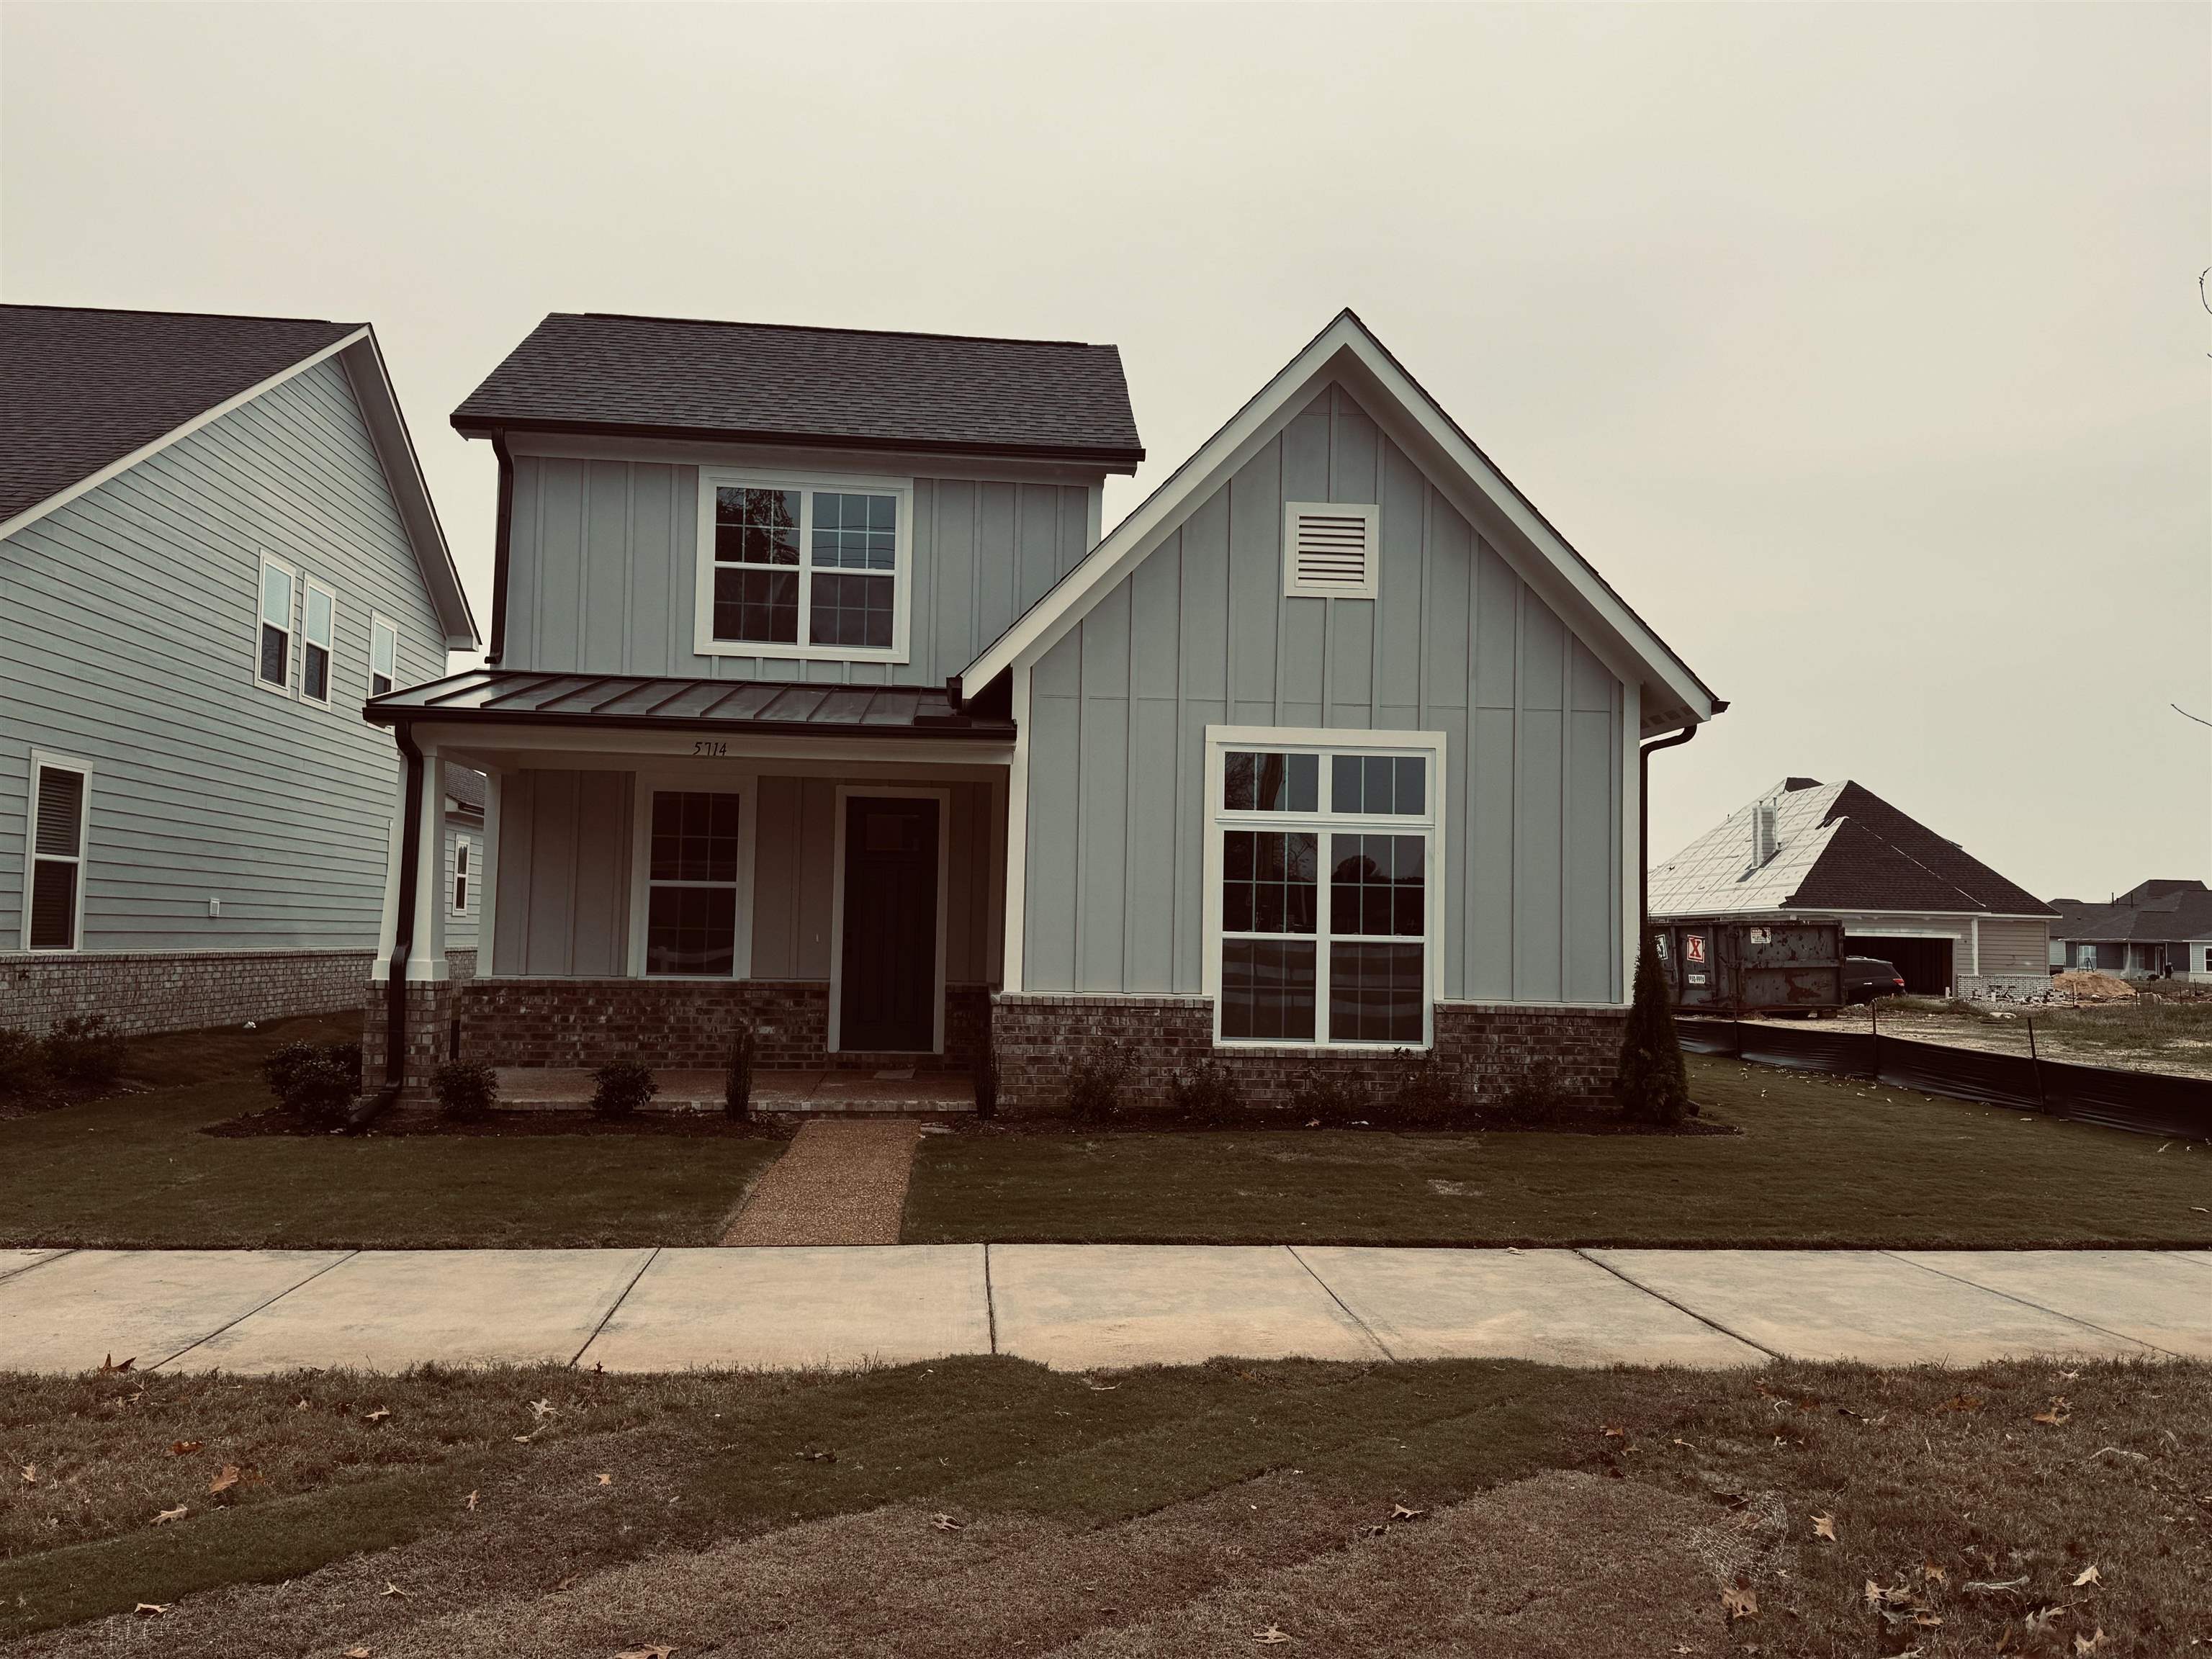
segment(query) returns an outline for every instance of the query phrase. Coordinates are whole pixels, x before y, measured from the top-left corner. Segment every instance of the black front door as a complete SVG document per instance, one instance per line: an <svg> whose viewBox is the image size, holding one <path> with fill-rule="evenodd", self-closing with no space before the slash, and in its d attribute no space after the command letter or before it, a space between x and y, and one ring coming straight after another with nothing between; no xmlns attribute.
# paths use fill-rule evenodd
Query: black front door
<svg viewBox="0 0 2212 1659"><path fill-rule="evenodd" d="M935 1048L939 803L933 799L851 796L846 801L839 1048L845 1051L930 1051Z"/></svg>

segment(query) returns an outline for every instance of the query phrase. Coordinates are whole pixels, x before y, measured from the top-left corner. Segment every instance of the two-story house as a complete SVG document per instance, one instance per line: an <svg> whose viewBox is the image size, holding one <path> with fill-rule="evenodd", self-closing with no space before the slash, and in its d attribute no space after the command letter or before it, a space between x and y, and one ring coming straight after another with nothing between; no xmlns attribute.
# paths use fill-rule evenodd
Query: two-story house
<svg viewBox="0 0 2212 1659"><path fill-rule="evenodd" d="M10 305L0 307L0 1026L36 1031L68 1015L103 1013L125 1030L179 1029L355 1006L375 951L397 763L390 733L362 717L369 696L443 675L449 648L475 648L477 634L373 332L362 324ZM457 945L472 944L466 908L455 915Z"/></svg>
<svg viewBox="0 0 2212 1659"><path fill-rule="evenodd" d="M963 1069L994 1050L1008 1105L1053 1100L1077 1051L1109 1043L1132 1057L1140 1088L1210 1053L1275 1094L1317 1066L1384 1069L1434 1045L1504 1075L1546 1060L1586 1094L1610 1079L1637 937L1640 736L1695 726L1721 706L1348 311L1324 329L1109 535L1100 534L1103 483L1143 459L1117 352L1108 346L587 315L548 316L453 416L498 457L496 582L488 665L373 702L410 761L369 1024L380 1062L414 1079L449 1045L502 1066L590 1066L627 1053L662 1066L719 1066L742 1016L772 1066ZM489 775L480 973L453 987L428 848L439 769L459 761Z"/></svg>

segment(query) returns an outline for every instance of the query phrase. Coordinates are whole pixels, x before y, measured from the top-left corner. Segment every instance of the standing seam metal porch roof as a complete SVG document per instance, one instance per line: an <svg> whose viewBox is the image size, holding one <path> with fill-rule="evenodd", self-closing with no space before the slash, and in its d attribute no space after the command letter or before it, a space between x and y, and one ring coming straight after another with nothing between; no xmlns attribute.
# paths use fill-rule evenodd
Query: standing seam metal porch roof
<svg viewBox="0 0 2212 1659"><path fill-rule="evenodd" d="M479 668L373 699L364 707L368 719L382 725L428 720L631 727L709 726L783 735L884 737L910 736L956 740L1012 742L1016 728L1010 720L963 716L952 712L941 689L562 673Z"/></svg>

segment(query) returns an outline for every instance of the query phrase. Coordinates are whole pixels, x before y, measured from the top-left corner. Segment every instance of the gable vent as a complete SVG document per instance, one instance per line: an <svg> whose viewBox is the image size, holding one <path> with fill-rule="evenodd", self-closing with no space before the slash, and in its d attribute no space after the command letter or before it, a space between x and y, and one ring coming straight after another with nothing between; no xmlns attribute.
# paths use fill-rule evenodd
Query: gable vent
<svg viewBox="0 0 2212 1659"><path fill-rule="evenodd" d="M1285 593L1288 596L1358 599L1376 598L1377 507L1372 504L1291 502L1285 507Z"/></svg>

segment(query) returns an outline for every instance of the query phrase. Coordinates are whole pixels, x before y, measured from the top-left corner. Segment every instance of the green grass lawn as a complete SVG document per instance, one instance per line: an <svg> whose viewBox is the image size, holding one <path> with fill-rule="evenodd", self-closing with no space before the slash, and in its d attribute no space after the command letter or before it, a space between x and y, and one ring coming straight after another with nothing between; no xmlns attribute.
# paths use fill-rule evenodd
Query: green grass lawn
<svg viewBox="0 0 2212 1659"><path fill-rule="evenodd" d="M1549 1659L1618 1653L2064 1655L2105 1632L2099 1654L2175 1655L2212 1632L2212 1366L2014 1364L1962 1371L1777 1364L1758 1372L1564 1370L1504 1361L1368 1366L1231 1362L1094 1377L983 1358L854 1375L601 1376L561 1369L369 1376L9 1377L0 1392L0 1649L54 1659L145 1650L171 1658L366 1650L380 1659L717 1652L785 1659L1056 1653L1136 1659L1253 1650L1255 1632L1277 1627L1312 1655L1507 1653Z"/></svg>
<svg viewBox="0 0 2212 1659"><path fill-rule="evenodd" d="M1744 1131L1730 1137L1590 1136L1529 1133L1424 1134L1349 1131L1029 1133L984 1131L927 1139L920 1153L905 1215L908 1242L1315 1242L1417 1244L1641 1244L1915 1247L2212 1244L2212 1150L1855 1082L1690 1055L1692 1090L1709 1115Z"/></svg>
<svg viewBox="0 0 2212 1659"><path fill-rule="evenodd" d="M0 1121L0 1163L8 1195L0 1206L0 1246L385 1248L614 1246L711 1243L752 1178L781 1151L782 1142L759 1137L586 1133L527 1136L207 1136L201 1127L270 1107L270 1099L252 1067L278 1041L340 1036L343 1028L325 1020L278 1021L261 1032L194 1033L135 1042L125 1081L147 1090Z"/></svg>

